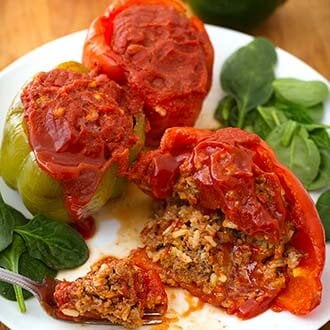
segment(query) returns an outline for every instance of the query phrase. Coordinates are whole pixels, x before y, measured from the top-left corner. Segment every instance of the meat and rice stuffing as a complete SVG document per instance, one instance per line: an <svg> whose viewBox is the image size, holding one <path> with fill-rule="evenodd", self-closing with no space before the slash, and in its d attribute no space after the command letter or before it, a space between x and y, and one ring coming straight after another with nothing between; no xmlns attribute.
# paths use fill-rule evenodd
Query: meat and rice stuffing
<svg viewBox="0 0 330 330"><path fill-rule="evenodd" d="M142 325L144 313L148 311L154 311L162 314L166 311L167 305L167 297L163 286L157 273L152 270L147 270L137 266L128 259L117 259L113 257L107 257L93 265L90 272L85 276L80 278L73 282L64 281L57 284L54 296L57 306L56 316L62 319L77 321L88 320L98 320L102 319L111 321L115 324L123 325L128 328L136 328Z"/></svg>
<svg viewBox="0 0 330 330"><path fill-rule="evenodd" d="M269 302L274 297L285 287L285 275L287 268L294 269L298 264L302 256L299 251L286 245L294 232L292 225L288 225L288 229L277 244L273 244L261 236L249 236L240 230L221 212L207 212L185 203L177 197L161 208L155 218L149 222L142 232L142 240L146 247L147 255L162 268L161 277L164 282L173 286L180 286L214 305L226 308L229 313L233 313L239 309L243 310L248 308L252 300Z"/></svg>

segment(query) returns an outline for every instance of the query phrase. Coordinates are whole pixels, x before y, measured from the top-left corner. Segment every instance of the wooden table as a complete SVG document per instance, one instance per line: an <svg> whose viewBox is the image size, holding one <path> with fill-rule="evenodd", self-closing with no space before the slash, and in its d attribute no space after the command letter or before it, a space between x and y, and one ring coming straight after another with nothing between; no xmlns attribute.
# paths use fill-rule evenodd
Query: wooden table
<svg viewBox="0 0 330 330"><path fill-rule="evenodd" d="M0 35L0 70L13 61L30 50L48 41L72 32L87 28L92 19L105 9L110 0L30 0L0 0L0 20L1 24ZM289 0L284 6L279 9L263 24L252 32L253 34L266 36L279 46L299 57L330 80L330 0Z"/></svg>
<svg viewBox="0 0 330 330"><path fill-rule="evenodd" d="M1 24L0 35L0 70L30 50L48 41L72 32L87 28L93 18L101 13L107 6L110 0L30 0L0 0L0 20ZM297 56L313 67L330 80L330 0L289 0L286 4L276 11L272 17L251 32L252 34L266 36L279 46ZM330 330L329 324L323 330Z"/></svg>

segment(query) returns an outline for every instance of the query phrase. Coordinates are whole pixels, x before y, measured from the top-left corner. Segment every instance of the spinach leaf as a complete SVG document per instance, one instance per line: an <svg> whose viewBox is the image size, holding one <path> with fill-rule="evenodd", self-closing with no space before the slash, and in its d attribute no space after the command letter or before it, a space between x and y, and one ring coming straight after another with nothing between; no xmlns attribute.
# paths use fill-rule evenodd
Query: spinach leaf
<svg viewBox="0 0 330 330"><path fill-rule="evenodd" d="M20 258L23 253L26 249L23 239L18 235L14 235L12 244L4 251L0 255L0 266L19 274L19 264ZM25 312L26 308L24 300L22 288L16 285L13 286L16 299L18 303L19 308L21 312ZM2 294L6 294L6 292L1 290L0 293Z"/></svg>
<svg viewBox="0 0 330 330"><path fill-rule="evenodd" d="M8 247L12 243L14 227L17 225L22 225L27 221L23 215L19 212L10 206L6 204L0 193L0 247L0 251L2 251Z"/></svg>
<svg viewBox="0 0 330 330"><path fill-rule="evenodd" d="M307 108L314 106L324 101L328 96L329 90L326 84L320 81L304 81L296 79L290 78L283 78L274 80L273 85L274 90L277 97L281 100L285 101L286 103L290 103Z"/></svg>
<svg viewBox="0 0 330 330"><path fill-rule="evenodd" d="M318 174L317 176L312 183L308 184L306 188L309 190L317 190L323 188L329 184L330 182L330 149L321 148L319 151L320 152L321 160Z"/></svg>
<svg viewBox="0 0 330 330"><path fill-rule="evenodd" d="M214 114L215 119L223 126L236 126L237 122L237 107L235 99L231 96L227 95L219 102Z"/></svg>
<svg viewBox="0 0 330 330"><path fill-rule="evenodd" d="M272 83L274 79L274 67L277 61L277 56L274 46L267 40L263 38L256 38L246 46L239 49L230 56L224 63L220 76L221 83L223 90L233 97L234 97L237 103L238 111L238 119L236 127L243 128L246 114L253 109L260 105L266 103L271 96L273 91Z"/></svg>
<svg viewBox="0 0 330 330"><path fill-rule="evenodd" d="M275 107L284 113L287 118L296 121L300 123L309 124L313 124L314 122L309 112L304 107L291 104L287 104L276 102Z"/></svg>
<svg viewBox="0 0 330 330"><path fill-rule="evenodd" d="M318 199L317 204L316 202L316 207L318 211L324 227L326 236L326 241L330 241L330 190L328 190L321 194L321 195Z"/></svg>
<svg viewBox="0 0 330 330"><path fill-rule="evenodd" d="M275 127L280 125L288 120L284 114L276 108L271 106L267 107L259 106L257 109L257 115L254 121L253 127L253 131L261 137L261 138L266 139L267 137L270 133Z"/></svg>
<svg viewBox="0 0 330 330"><path fill-rule="evenodd" d="M43 263L39 260L32 257L25 251L21 256L19 262L19 273L29 278L40 282L44 279L48 277L55 277L57 273L56 271L48 267ZM0 294L9 300L16 301L16 297L13 285L0 281ZM33 296L31 293L23 289L23 296L25 300Z"/></svg>
<svg viewBox="0 0 330 330"><path fill-rule="evenodd" d="M324 128L320 128L309 131L309 135L319 149L321 158L321 161L318 174L314 181L306 187L309 190L316 190L322 188L326 186L330 183L330 138L328 133Z"/></svg>
<svg viewBox="0 0 330 330"><path fill-rule="evenodd" d="M315 123L319 123L322 121L324 114L324 104L322 103L320 103L312 107L307 108L307 110L310 116Z"/></svg>
<svg viewBox="0 0 330 330"><path fill-rule="evenodd" d="M88 248L82 237L72 228L68 225L48 218L42 215L37 215L25 225L15 228L15 232L22 236L26 244L28 252L31 256L42 261L49 267L56 270L69 269L82 265L88 258Z"/></svg>
<svg viewBox="0 0 330 330"><path fill-rule="evenodd" d="M330 149L330 138L328 132L323 128L316 128L318 129L314 129L309 132L310 138L314 141L316 145L320 148Z"/></svg>
<svg viewBox="0 0 330 330"><path fill-rule="evenodd" d="M288 121L275 128L267 137L266 142L272 147L280 161L285 165L290 168L305 186L309 186L318 175L321 159L319 150L313 140L309 138L308 132L305 128L293 121Z"/></svg>

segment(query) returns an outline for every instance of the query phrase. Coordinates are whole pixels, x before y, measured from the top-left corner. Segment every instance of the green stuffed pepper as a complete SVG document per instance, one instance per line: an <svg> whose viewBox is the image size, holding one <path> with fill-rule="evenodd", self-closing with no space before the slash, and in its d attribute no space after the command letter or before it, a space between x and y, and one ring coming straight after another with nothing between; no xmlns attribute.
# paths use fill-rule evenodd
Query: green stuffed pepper
<svg viewBox="0 0 330 330"><path fill-rule="evenodd" d="M57 220L79 224L105 204L109 199L119 196L125 184L123 177L129 165L137 156L144 144L145 123L141 103L130 95L127 91L105 76L92 74L81 64L73 62L65 62L49 72L40 73L24 86L22 91L14 100L7 115L0 156L1 175L8 185L18 190L26 207L34 214L41 213Z"/></svg>
<svg viewBox="0 0 330 330"><path fill-rule="evenodd" d="M280 5L286 1L284 0L187 0L192 9L204 22L233 28L241 30L245 30L258 24L266 18Z"/></svg>

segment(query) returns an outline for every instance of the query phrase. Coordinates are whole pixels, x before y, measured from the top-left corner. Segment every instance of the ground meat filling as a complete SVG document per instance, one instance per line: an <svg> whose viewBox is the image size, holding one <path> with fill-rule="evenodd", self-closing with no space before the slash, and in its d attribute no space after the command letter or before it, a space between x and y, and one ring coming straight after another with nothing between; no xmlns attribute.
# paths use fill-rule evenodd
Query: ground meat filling
<svg viewBox="0 0 330 330"><path fill-rule="evenodd" d="M158 311L161 313L165 311L167 301L166 294L158 276L142 269L136 266L128 259L119 260L112 257L108 257L92 266L91 270L87 275L72 282L62 282L57 285L54 295L55 300L57 304L57 313L59 318L73 320L93 320L105 319L117 324L123 325L128 328L135 328L143 325L143 316L145 311Z"/></svg>
<svg viewBox="0 0 330 330"><path fill-rule="evenodd" d="M286 285L286 274L288 270L293 270L298 264L302 255L288 244L294 232L292 224L288 223L279 241L275 243L260 235L250 236L239 230L235 224L220 211L207 211L191 205L187 200L193 201L195 187L192 183L179 180L175 197L168 200L166 204L161 205L154 219L149 222L142 232L142 240L146 247L147 255L162 268L161 276L163 281L172 286L181 286L202 299L214 305L226 308L228 313L240 314L250 310L251 315L260 313L260 306L257 313L255 305L265 305L264 309L268 308L269 304Z"/></svg>

